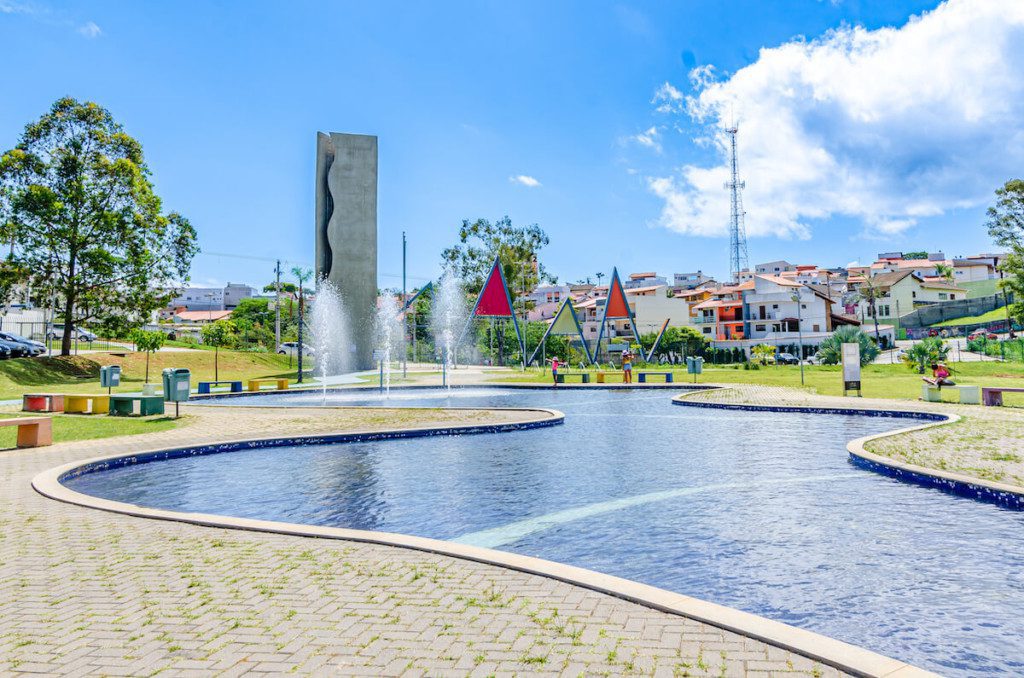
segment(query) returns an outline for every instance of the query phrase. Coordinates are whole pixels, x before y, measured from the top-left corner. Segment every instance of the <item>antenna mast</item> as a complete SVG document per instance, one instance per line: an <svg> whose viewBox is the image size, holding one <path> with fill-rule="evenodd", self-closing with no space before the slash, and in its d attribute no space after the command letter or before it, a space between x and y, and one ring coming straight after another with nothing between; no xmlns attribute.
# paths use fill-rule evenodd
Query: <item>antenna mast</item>
<svg viewBox="0 0 1024 678"><path fill-rule="evenodd" d="M737 156L737 138L738 126L735 125L725 130L730 135L731 149L731 180L724 185L731 193L730 236L730 275L733 282L739 282L739 271L749 269L744 214L742 203L741 191L745 186L745 182L739 180Z"/></svg>

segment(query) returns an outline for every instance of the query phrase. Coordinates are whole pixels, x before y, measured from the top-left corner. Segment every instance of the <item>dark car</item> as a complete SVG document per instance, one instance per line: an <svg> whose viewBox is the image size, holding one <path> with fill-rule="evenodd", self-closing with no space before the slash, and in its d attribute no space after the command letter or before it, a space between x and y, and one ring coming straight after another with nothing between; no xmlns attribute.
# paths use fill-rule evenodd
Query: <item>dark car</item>
<svg viewBox="0 0 1024 678"><path fill-rule="evenodd" d="M777 355L776 360L776 364L794 365L799 364L799 360L795 356L790 353L786 352L782 352Z"/></svg>
<svg viewBox="0 0 1024 678"><path fill-rule="evenodd" d="M46 346L41 342L36 341L17 335L6 332L0 332L0 341L5 341L25 346L29 350L29 354L33 356L37 356L46 352Z"/></svg>
<svg viewBox="0 0 1024 678"><path fill-rule="evenodd" d="M4 340L0 340L0 347L6 350L6 355L0 356L4 358L16 358L29 357L33 355L29 348L24 345Z"/></svg>

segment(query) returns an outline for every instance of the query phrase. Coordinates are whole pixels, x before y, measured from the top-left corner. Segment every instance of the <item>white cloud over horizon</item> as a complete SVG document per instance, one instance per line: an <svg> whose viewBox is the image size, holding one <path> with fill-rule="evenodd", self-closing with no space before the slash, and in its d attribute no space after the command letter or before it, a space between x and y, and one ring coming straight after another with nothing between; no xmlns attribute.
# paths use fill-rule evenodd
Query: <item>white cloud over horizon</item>
<svg viewBox="0 0 1024 678"><path fill-rule="evenodd" d="M796 40L761 51L756 61L725 79L717 79L710 65L690 72L695 95L686 97L668 82L658 89L652 101L658 113L683 113L708 128L708 139L721 150L721 163L711 167L685 165L672 175L648 178L648 188L664 202L659 222L671 230L693 235L718 236L727 234L729 203L723 184L729 179L725 125L737 121L740 174L747 187L743 194L748 235L809 238L813 221L840 215L858 220L866 237L891 237L907 230L923 218L988 203L995 188L1021 171L1024 154L1024 3L995 0L951 0L899 27L869 31L860 27L840 27L813 41Z"/></svg>
<svg viewBox="0 0 1024 678"><path fill-rule="evenodd" d="M534 177L527 175L514 175L509 177L509 181L526 187L533 188L539 187L543 184Z"/></svg>

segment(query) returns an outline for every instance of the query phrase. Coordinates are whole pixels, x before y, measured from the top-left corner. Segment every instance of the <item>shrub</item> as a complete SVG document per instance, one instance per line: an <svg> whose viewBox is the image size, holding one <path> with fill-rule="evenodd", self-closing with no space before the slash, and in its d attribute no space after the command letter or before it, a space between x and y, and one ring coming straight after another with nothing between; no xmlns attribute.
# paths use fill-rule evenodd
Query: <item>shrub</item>
<svg viewBox="0 0 1024 678"><path fill-rule="evenodd" d="M915 344L903 354L902 359L910 368L923 375L927 367L934 363L942 362L946 359L951 347L947 345L938 337L929 337Z"/></svg>
<svg viewBox="0 0 1024 678"><path fill-rule="evenodd" d="M829 337L820 344L817 355L820 363L831 365L839 364L842 359L842 351L841 344L846 343L857 343L860 347L860 359L861 367L870 363L879 355L879 349L868 335L859 327L847 325L839 328Z"/></svg>

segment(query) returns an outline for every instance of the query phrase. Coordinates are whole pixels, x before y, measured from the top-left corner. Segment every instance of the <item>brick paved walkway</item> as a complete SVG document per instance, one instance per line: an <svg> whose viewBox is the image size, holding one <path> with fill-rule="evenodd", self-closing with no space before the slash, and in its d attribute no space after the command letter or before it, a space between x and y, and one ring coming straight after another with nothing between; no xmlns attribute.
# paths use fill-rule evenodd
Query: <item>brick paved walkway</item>
<svg viewBox="0 0 1024 678"><path fill-rule="evenodd" d="M633 673L662 675L838 675L833 669L729 632L548 579L436 555L375 545L208 528L128 517L59 503L36 494L28 483L37 472L57 465L102 454L252 435L384 426L387 420L369 425L348 410L332 416L289 413L276 416L247 409L186 408L194 423L168 432L106 440L63 444L37 451L0 451L0 673L139 675L239 675L252 672L340 675L594 675ZM465 412L459 416L475 423L509 416Z"/></svg>

